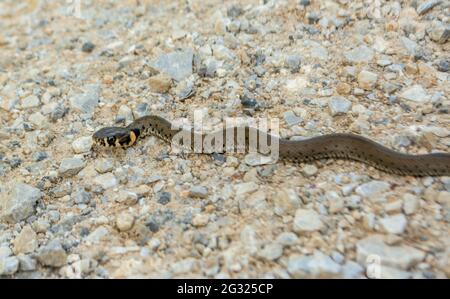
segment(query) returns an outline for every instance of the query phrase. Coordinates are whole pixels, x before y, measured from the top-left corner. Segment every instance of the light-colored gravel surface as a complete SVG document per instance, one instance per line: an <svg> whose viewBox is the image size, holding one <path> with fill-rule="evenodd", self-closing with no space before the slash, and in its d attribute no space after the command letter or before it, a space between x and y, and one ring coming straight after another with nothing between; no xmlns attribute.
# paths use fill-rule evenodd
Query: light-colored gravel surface
<svg viewBox="0 0 450 299"><path fill-rule="evenodd" d="M323 161L306 165L283 163L260 165L245 155L175 155L166 144L155 138L146 138L130 149L92 151L91 134L102 126L127 123L145 114L158 114L170 119L185 117L192 121L194 109L203 109L211 129L227 117L264 117L280 119L280 136L300 138L335 132L352 132L364 135L392 148L409 153L450 152L449 97L450 42L450 7L447 1L307 1L139 1L13 1L0 1L0 276L85 278L152 277L272 278L329 277L355 278L372 276L378 263L380 277L423 278L450 278L450 177L418 178L388 175L357 162Z"/></svg>

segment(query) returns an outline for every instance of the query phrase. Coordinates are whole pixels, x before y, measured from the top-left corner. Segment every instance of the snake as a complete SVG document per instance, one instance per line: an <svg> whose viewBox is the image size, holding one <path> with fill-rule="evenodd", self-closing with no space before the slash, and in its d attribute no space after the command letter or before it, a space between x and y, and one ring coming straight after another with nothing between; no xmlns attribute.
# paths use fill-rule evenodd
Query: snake
<svg viewBox="0 0 450 299"><path fill-rule="evenodd" d="M450 176L450 154L442 152L416 155L399 152L394 150L363 136L350 133L334 133L321 135L305 139L297 140L281 138L248 126L239 127L235 127L218 130L214 136L223 136L222 140L215 152L229 152L235 148L226 147L225 141L228 135L234 137L234 144L238 144L237 129L242 128L245 136L245 143L243 147L248 150L252 130L256 130L258 143L262 140L269 145L278 144L278 155L279 159L296 163L305 163L325 159L338 159L358 161L364 163L384 172L400 175L421 177L428 176ZM193 149L195 137L201 140L207 139L207 134L196 132L192 129L174 126L169 120L157 115L148 115L136 119L126 127L104 127L95 132L92 137L94 145L105 147L116 147L127 148L134 145L138 140L148 136L154 136L166 142L173 143L175 138L181 133L191 137L185 145L180 141L181 146Z"/></svg>

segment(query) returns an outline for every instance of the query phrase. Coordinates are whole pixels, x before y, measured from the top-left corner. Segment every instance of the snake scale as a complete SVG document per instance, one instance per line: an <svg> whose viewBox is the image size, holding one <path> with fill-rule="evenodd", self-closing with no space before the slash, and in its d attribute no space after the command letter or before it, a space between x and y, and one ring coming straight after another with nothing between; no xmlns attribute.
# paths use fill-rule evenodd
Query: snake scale
<svg viewBox="0 0 450 299"><path fill-rule="evenodd" d="M422 176L450 176L450 153L437 153L418 155L406 154L395 151L369 139L355 134L340 133L323 135L303 140L290 140L276 137L272 135L258 131L269 144L275 140L279 143L279 159L300 163L323 159L342 159L353 160L365 163L385 172L401 175ZM95 144L102 146L128 147L132 145L139 139L150 135L155 136L167 142L171 142L177 133L179 133L184 129L174 129L169 121L159 116L149 115L137 119L126 127L105 127L94 133L93 138ZM248 140L249 128L245 126L245 146L248 147ZM192 130L184 132L193 136L197 133ZM226 135L230 129L224 129L220 134ZM223 143L222 151L228 151ZM202 140L206 136L201 135ZM194 147L193 143L188 147Z"/></svg>

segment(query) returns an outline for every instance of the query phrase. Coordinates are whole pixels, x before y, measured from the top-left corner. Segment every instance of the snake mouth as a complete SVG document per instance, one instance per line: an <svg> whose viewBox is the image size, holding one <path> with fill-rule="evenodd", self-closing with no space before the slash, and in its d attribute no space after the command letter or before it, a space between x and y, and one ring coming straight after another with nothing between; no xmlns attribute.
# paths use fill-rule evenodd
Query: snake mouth
<svg viewBox="0 0 450 299"><path fill-rule="evenodd" d="M112 127L106 127L96 132L93 136L94 143L101 146L110 147L120 147L125 148L133 145L136 141L139 135L135 130L131 130L126 128Z"/></svg>

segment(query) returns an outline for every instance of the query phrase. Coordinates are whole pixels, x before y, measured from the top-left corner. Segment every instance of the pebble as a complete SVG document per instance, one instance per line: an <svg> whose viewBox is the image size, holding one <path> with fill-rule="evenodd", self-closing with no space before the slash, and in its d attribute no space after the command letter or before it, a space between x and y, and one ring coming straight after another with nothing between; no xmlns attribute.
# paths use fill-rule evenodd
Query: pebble
<svg viewBox="0 0 450 299"><path fill-rule="evenodd" d="M283 254L283 248L280 244L274 243L269 243L263 247L259 254L261 257L269 261L274 261L280 258Z"/></svg>
<svg viewBox="0 0 450 299"><path fill-rule="evenodd" d="M17 257L19 260L19 267L20 271L35 271L37 267L37 263L36 259L33 258L28 255L20 255Z"/></svg>
<svg viewBox="0 0 450 299"><path fill-rule="evenodd" d="M76 154L78 154L88 152L91 150L93 143L92 137L90 136L84 136L86 137L81 137L77 139L72 142L72 148Z"/></svg>
<svg viewBox="0 0 450 299"><path fill-rule="evenodd" d="M402 234L405 232L407 224L407 220L405 216L402 214L396 214L398 215L388 216L381 219L380 218L380 223L383 228L387 233L396 234Z"/></svg>
<svg viewBox="0 0 450 299"><path fill-rule="evenodd" d="M294 211L300 207L301 201L295 190L291 189L286 189L284 190L278 190L272 198L272 201L274 205L274 210L275 214L281 216L289 214L294 214Z"/></svg>
<svg viewBox="0 0 450 299"><path fill-rule="evenodd" d="M208 194L208 190L206 187L202 186L194 186L190 188L189 192L189 196L199 198L207 198Z"/></svg>
<svg viewBox="0 0 450 299"><path fill-rule="evenodd" d="M312 164L307 164L302 167L302 170L301 170L304 176L308 177L315 176L313 175L317 174L318 170L316 166Z"/></svg>
<svg viewBox="0 0 450 299"><path fill-rule="evenodd" d="M164 54L160 55L156 60L152 61L150 65L157 70L166 74L176 81L180 81L192 75L192 71L193 51L190 49L183 49L185 50L171 52Z"/></svg>
<svg viewBox="0 0 450 299"><path fill-rule="evenodd" d="M18 182L13 182L8 192L4 191L0 193L0 220L11 223L16 223L20 221L24 220L29 217L35 213L35 207L36 203L40 200L43 194L40 190L36 188L26 184Z"/></svg>
<svg viewBox="0 0 450 299"><path fill-rule="evenodd" d="M245 155L244 159L245 163L249 166L259 166L263 165L270 164L274 163L274 157L266 155L263 155L259 153L250 153L246 155Z"/></svg>
<svg viewBox="0 0 450 299"><path fill-rule="evenodd" d="M95 170L101 174L112 171L114 168L114 160L111 158L101 158L97 160L96 159L94 166Z"/></svg>
<svg viewBox="0 0 450 299"><path fill-rule="evenodd" d="M75 157L71 158L63 158L61 162L58 171L59 175L63 177L71 177L79 173L86 165L85 161L81 158Z"/></svg>
<svg viewBox="0 0 450 299"><path fill-rule="evenodd" d="M293 224L293 228L296 233L302 233L316 231L321 230L324 226L324 225L319 214L315 210L298 209L295 214L295 216Z"/></svg>
<svg viewBox="0 0 450 299"><path fill-rule="evenodd" d="M403 197L403 210L406 215L410 215L414 214L417 210L419 206L419 201L418 197L412 194L408 193L406 193Z"/></svg>
<svg viewBox="0 0 450 299"><path fill-rule="evenodd" d="M297 116L293 111L288 111L283 114L284 118L285 121L288 126L291 126L296 125L302 122L303 120L302 118Z"/></svg>
<svg viewBox="0 0 450 299"><path fill-rule="evenodd" d="M17 257L6 257L4 258L0 258L0 276L5 275L11 275L17 272L19 268L19 261Z"/></svg>
<svg viewBox="0 0 450 299"><path fill-rule="evenodd" d="M295 55L290 55L286 57L286 62L285 60L286 67L290 69L292 73L298 72L300 70L301 60L301 56L297 55L293 54Z"/></svg>
<svg viewBox="0 0 450 299"><path fill-rule="evenodd" d="M131 123L134 119L134 117L131 109L126 105L121 105L119 108L116 118L116 120L121 121L125 121L126 124Z"/></svg>
<svg viewBox="0 0 450 299"><path fill-rule="evenodd" d="M342 267L331 259L330 257L319 251L315 251L313 255L293 255L289 258L287 268L288 272L292 275L293 278L301 279L302 278L338 278L342 270Z"/></svg>
<svg viewBox="0 0 450 299"><path fill-rule="evenodd" d="M277 236L276 241L278 243L283 246L292 246L298 243L298 238L296 234L292 232L284 232Z"/></svg>
<svg viewBox="0 0 450 299"><path fill-rule="evenodd" d="M75 94L71 96L69 100L72 107L77 111L87 115L92 116L97 105L98 105L101 92L101 88L99 84L89 84L84 87L84 92L79 94Z"/></svg>
<svg viewBox="0 0 450 299"><path fill-rule="evenodd" d="M234 188L237 196L242 195L243 195L254 192L254 191L258 190L259 186L257 183L253 182L246 182L244 183L240 183L235 185Z"/></svg>
<svg viewBox="0 0 450 299"><path fill-rule="evenodd" d="M426 92L422 86L418 84L417 84L403 90L399 95L402 99L415 102L422 103L426 102L428 101L428 97Z"/></svg>
<svg viewBox="0 0 450 299"><path fill-rule="evenodd" d="M378 75L375 73L368 71L362 70L358 75L358 83L360 87L366 90L372 90L375 86L377 82Z"/></svg>
<svg viewBox="0 0 450 299"><path fill-rule="evenodd" d="M377 195L378 195L390 189L390 184L386 182L374 180L367 183L365 183L359 186L355 189L355 192L359 195L370 199L374 201L378 201Z"/></svg>
<svg viewBox="0 0 450 299"><path fill-rule="evenodd" d="M192 224L196 227L202 227L207 225L209 221L209 216L206 214L197 214L193 217L192 222Z"/></svg>
<svg viewBox="0 0 450 299"><path fill-rule="evenodd" d="M89 204L90 200L91 202L92 195L83 188L79 188L69 196L76 204Z"/></svg>
<svg viewBox="0 0 450 299"><path fill-rule="evenodd" d="M100 242L103 238L107 236L109 233L108 229L103 226L100 226L89 234L86 238L86 241L96 244Z"/></svg>
<svg viewBox="0 0 450 299"><path fill-rule="evenodd" d="M11 249L9 247L5 246L0 246L0 259L11 256L13 253Z"/></svg>
<svg viewBox="0 0 450 299"><path fill-rule="evenodd" d="M133 227L135 219L132 213L131 213L127 211L122 211L124 212L120 212L116 217L116 225L119 230L119 231L124 232L128 231Z"/></svg>
<svg viewBox="0 0 450 299"><path fill-rule="evenodd" d="M373 235L361 240L356 243L357 257L358 264L366 265L368 256L369 260L374 257L379 258L382 265L390 266L398 269L406 270L420 262L426 257L424 252L409 246L404 245L400 246L389 246L384 243L381 236L377 235Z"/></svg>
<svg viewBox="0 0 450 299"><path fill-rule="evenodd" d="M158 198L158 203L165 205L170 202L171 198L171 194L172 193L168 192L162 191L164 192L160 192Z"/></svg>
<svg viewBox="0 0 450 299"><path fill-rule="evenodd" d="M23 109L27 109L32 108L39 107L41 103L38 97L34 95L30 95L22 100L21 105L21 106Z"/></svg>
<svg viewBox="0 0 450 299"><path fill-rule="evenodd" d="M84 43L83 44L81 50L86 53L91 53L95 47L95 46L92 42L88 41Z"/></svg>
<svg viewBox="0 0 450 299"><path fill-rule="evenodd" d="M109 189L114 187L117 186L118 182L117 178L111 173L106 173L95 177L93 181L94 183L95 184L100 186L104 189Z"/></svg>
<svg viewBox="0 0 450 299"><path fill-rule="evenodd" d="M430 38L434 41L438 43L443 44L447 42L450 36L450 27L449 23L445 24L439 21L433 21L431 25L431 26L428 27L427 32Z"/></svg>
<svg viewBox="0 0 450 299"><path fill-rule="evenodd" d="M403 46L411 56L416 56L420 53L420 49L419 45L415 42L406 37L401 37L400 40Z"/></svg>
<svg viewBox="0 0 450 299"><path fill-rule="evenodd" d="M334 96L336 97L331 97L331 98L328 104L330 111L332 116L337 116L346 114L350 110L352 106L352 102L344 98L339 96Z"/></svg>
<svg viewBox="0 0 450 299"><path fill-rule="evenodd" d="M175 88L175 93L179 101L180 100L184 100L194 95L195 91L195 80L193 76L191 76L179 82Z"/></svg>
<svg viewBox="0 0 450 299"><path fill-rule="evenodd" d="M370 48L364 45L357 47L349 51L344 53L344 55L348 62L357 64L358 63L368 62L371 61L374 55L374 51Z"/></svg>
<svg viewBox="0 0 450 299"><path fill-rule="evenodd" d="M342 271L341 278L346 279L357 279L364 278L364 269L362 266L355 262L351 261L347 261L342 267Z"/></svg>
<svg viewBox="0 0 450 299"><path fill-rule="evenodd" d="M59 240L55 239L48 242L47 245L40 247L37 254L37 258L40 263L45 266L56 267L61 267L65 265L67 260L67 255Z"/></svg>
<svg viewBox="0 0 450 299"><path fill-rule="evenodd" d="M434 7L442 3L442 0L428 0L430 1L426 1L419 5L416 10L419 15L421 15L425 14L429 11Z"/></svg>
<svg viewBox="0 0 450 299"><path fill-rule="evenodd" d="M170 89L172 85L172 78L167 75L163 73L161 73L156 75L149 78L148 82L150 87L153 92L158 93L167 93Z"/></svg>
<svg viewBox="0 0 450 299"><path fill-rule="evenodd" d="M14 240L13 245L13 250L16 255L30 253L34 252L37 249L38 245L37 235L32 228L28 225L26 225Z"/></svg>

